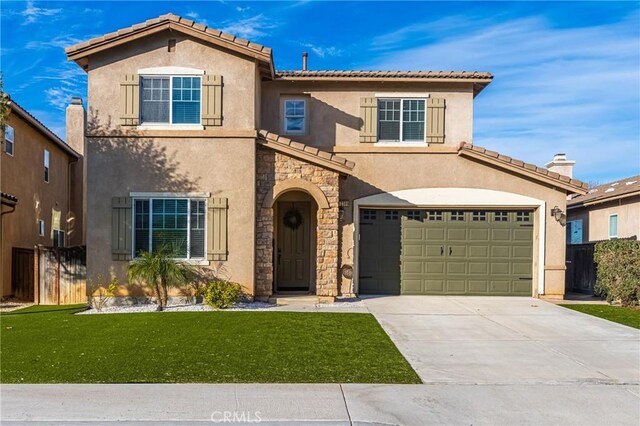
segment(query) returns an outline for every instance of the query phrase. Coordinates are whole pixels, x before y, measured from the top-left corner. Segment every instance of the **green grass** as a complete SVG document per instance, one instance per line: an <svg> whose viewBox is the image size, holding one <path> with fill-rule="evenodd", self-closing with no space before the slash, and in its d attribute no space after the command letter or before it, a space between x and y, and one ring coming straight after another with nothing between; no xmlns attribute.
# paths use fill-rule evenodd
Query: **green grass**
<svg viewBox="0 0 640 426"><path fill-rule="evenodd" d="M640 309L634 308L616 306L592 304L563 304L562 306L566 308L578 311L583 313L602 318L638 329L640 329Z"/></svg>
<svg viewBox="0 0 640 426"><path fill-rule="evenodd" d="M305 383L420 383L420 379L394 345L372 315L345 313L241 312L192 312L84 315L71 315L85 308L81 306L34 306L0 315L0 383Z"/></svg>

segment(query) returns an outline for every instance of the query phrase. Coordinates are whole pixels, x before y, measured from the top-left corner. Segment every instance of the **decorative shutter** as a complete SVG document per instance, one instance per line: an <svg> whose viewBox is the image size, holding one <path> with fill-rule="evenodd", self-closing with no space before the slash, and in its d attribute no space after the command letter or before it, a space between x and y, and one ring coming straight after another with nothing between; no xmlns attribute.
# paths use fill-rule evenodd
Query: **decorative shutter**
<svg viewBox="0 0 640 426"><path fill-rule="evenodd" d="M126 74L123 78L120 85L120 92L121 112L120 110L121 125L126 126L135 126L139 124L140 91L139 82L139 76L136 74Z"/></svg>
<svg viewBox="0 0 640 426"><path fill-rule="evenodd" d="M428 98L427 101L427 138L426 143L444 143L445 137L445 98Z"/></svg>
<svg viewBox="0 0 640 426"><path fill-rule="evenodd" d="M362 143L373 143L377 142L377 123L378 119L377 114L377 99L374 97L360 98L360 115L362 122L359 141Z"/></svg>
<svg viewBox="0 0 640 426"><path fill-rule="evenodd" d="M129 197L112 197L112 234L111 238L112 248L112 260L131 260L132 246L132 199Z"/></svg>
<svg viewBox="0 0 640 426"><path fill-rule="evenodd" d="M222 126L222 76L218 75L203 75L202 82L202 126Z"/></svg>
<svg viewBox="0 0 640 426"><path fill-rule="evenodd" d="M207 214L207 259L211 261L226 261L228 256L227 245L228 199L211 197L208 199Z"/></svg>

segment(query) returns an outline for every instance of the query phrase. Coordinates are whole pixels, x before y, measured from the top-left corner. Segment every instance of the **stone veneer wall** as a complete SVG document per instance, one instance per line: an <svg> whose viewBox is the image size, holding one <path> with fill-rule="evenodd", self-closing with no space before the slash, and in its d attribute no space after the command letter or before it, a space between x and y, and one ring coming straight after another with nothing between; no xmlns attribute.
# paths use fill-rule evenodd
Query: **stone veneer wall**
<svg viewBox="0 0 640 426"><path fill-rule="evenodd" d="M256 198L257 205L256 230L256 264L255 295L263 298L272 295L273 268L274 209L262 207L264 199L276 183L290 179L303 179L315 185L325 194L330 207L325 209L318 208L317 219L316 293L322 301L332 301L338 294L338 257L339 243L338 239L339 217L339 173L260 146L257 149Z"/></svg>

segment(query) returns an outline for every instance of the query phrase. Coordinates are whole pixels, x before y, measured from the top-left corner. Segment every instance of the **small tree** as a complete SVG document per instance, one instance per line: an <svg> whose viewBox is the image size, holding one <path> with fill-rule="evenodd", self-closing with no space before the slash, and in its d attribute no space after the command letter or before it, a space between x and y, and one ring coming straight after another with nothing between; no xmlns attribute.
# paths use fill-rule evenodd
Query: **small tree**
<svg viewBox="0 0 640 426"><path fill-rule="evenodd" d="M153 289L158 302L158 311L162 311L168 305L168 292L170 288L180 286L188 282L192 274L191 268L186 264L176 260L176 250L167 245L163 245L157 250L152 252L142 251L137 259L132 262L128 269L128 276L130 281L136 281L149 286Z"/></svg>
<svg viewBox="0 0 640 426"><path fill-rule="evenodd" d="M609 302L619 301L624 306L637 306L640 302L640 241L624 240L612 240L596 243L594 259L597 265L597 274L596 291L605 296Z"/></svg>

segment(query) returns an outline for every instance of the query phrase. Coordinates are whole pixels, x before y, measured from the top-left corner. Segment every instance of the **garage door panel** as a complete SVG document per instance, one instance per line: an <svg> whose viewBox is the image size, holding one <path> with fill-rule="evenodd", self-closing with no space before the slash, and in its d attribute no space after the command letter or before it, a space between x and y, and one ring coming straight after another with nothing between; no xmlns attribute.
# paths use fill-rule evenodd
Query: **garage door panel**
<svg viewBox="0 0 640 426"><path fill-rule="evenodd" d="M513 280L511 288L513 293L518 293L526 296L531 295L532 291L532 280Z"/></svg>
<svg viewBox="0 0 640 426"><path fill-rule="evenodd" d="M419 228L404 228L402 236L403 239L407 241L417 240L420 241L424 240L423 235L423 229Z"/></svg>
<svg viewBox="0 0 640 426"><path fill-rule="evenodd" d="M524 246L513 246L512 253L512 257L515 259L527 259L531 258L533 253L533 249L531 245L528 245Z"/></svg>
<svg viewBox="0 0 640 426"><path fill-rule="evenodd" d="M421 274L424 272L429 272L427 271L423 271L423 262L419 261L406 261L402 263L402 267L401 268L403 273L408 274Z"/></svg>
<svg viewBox="0 0 640 426"><path fill-rule="evenodd" d="M403 280L403 293L408 293L410 292L416 294L420 294L423 292L422 279L405 279L407 280Z"/></svg>
<svg viewBox="0 0 640 426"><path fill-rule="evenodd" d="M469 280L468 285L469 283L469 292L477 294L478 293L488 293L489 289L489 282L485 280Z"/></svg>
<svg viewBox="0 0 640 426"><path fill-rule="evenodd" d="M422 257L424 256L423 252L425 248L423 245L421 245L413 243L406 243L402 248L403 255L409 257Z"/></svg>
<svg viewBox="0 0 640 426"><path fill-rule="evenodd" d="M467 273L467 269L468 263L466 262L447 262L446 265L446 270L448 275L466 275Z"/></svg>
<svg viewBox="0 0 640 426"><path fill-rule="evenodd" d="M466 291L466 282L464 279L458 280L452 279L448 279L446 282L446 289L447 293L453 293L464 294Z"/></svg>
<svg viewBox="0 0 640 426"><path fill-rule="evenodd" d="M469 249L469 257L472 258L487 258L489 255L489 246L485 245L480 245L482 246L470 246Z"/></svg>
<svg viewBox="0 0 640 426"><path fill-rule="evenodd" d="M489 265L486 263L469 262L469 274L472 275L488 275L489 271Z"/></svg>
<svg viewBox="0 0 640 426"><path fill-rule="evenodd" d="M445 229L441 228L437 229L426 229L425 238L429 241L445 241ZM424 223L428 223L430 222L426 222Z"/></svg>
<svg viewBox="0 0 640 426"><path fill-rule="evenodd" d="M491 280L490 283L490 292L493 293L510 293L511 283L511 281L503 281Z"/></svg>
<svg viewBox="0 0 640 426"><path fill-rule="evenodd" d="M424 272L427 274L444 274L445 272L445 267L446 263L441 261L439 262L428 262L422 263L425 265Z"/></svg>
<svg viewBox="0 0 640 426"><path fill-rule="evenodd" d="M468 230L469 237L469 241L489 241L489 229L474 229L472 228Z"/></svg>
<svg viewBox="0 0 640 426"><path fill-rule="evenodd" d="M529 263L523 262L525 263L519 263L513 262L512 265L512 274L514 275L527 276L531 276L532 272L532 265Z"/></svg>
<svg viewBox="0 0 640 426"><path fill-rule="evenodd" d="M492 246L491 249L491 257L495 259L496 258L509 258L510 252L510 247L508 246Z"/></svg>
<svg viewBox="0 0 640 426"><path fill-rule="evenodd" d="M449 242L462 241L466 241L467 239L467 229L447 229L447 239Z"/></svg>
<svg viewBox="0 0 640 426"><path fill-rule="evenodd" d="M425 247L425 251L426 257L432 258L435 257L442 257L444 252L444 248L443 244L439 244L437 245L426 245Z"/></svg>
<svg viewBox="0 0 640 426"><path fill-rule="evenodd" d="M467 251L468 247L463 245L454 245L448 244L449 249L448 252L447 257L450 258L466 258L467 256Z"/></svg>
<svg viewBox="0 0 640 426"><path fill-rule="evenodd" d="M511 239L511 230L509 229L492 229L491 231L492 241L510 241Z"/></svg>
<svg viewBox="0 0 640 426"><path fill-rule="evenodd" d="M445 281L444 279L438 280L431 279L428 279L424 280L424 286L422 289L423 292L430 293L444 293L445 285Z"/></svg>
<svg viewBox="0 0 640 426"><path fill-rule="evenodd" d="M491 262L490 267L491 275L510 275L510 264L507 262Z"/></svg>
<svg viewBox="0 0 640 426"><path fill-rule="evenodd" d="M532 239L532 232L531 228L525 228L521 229L517 229L513 230L513 241L531 241Z"/></svg>

